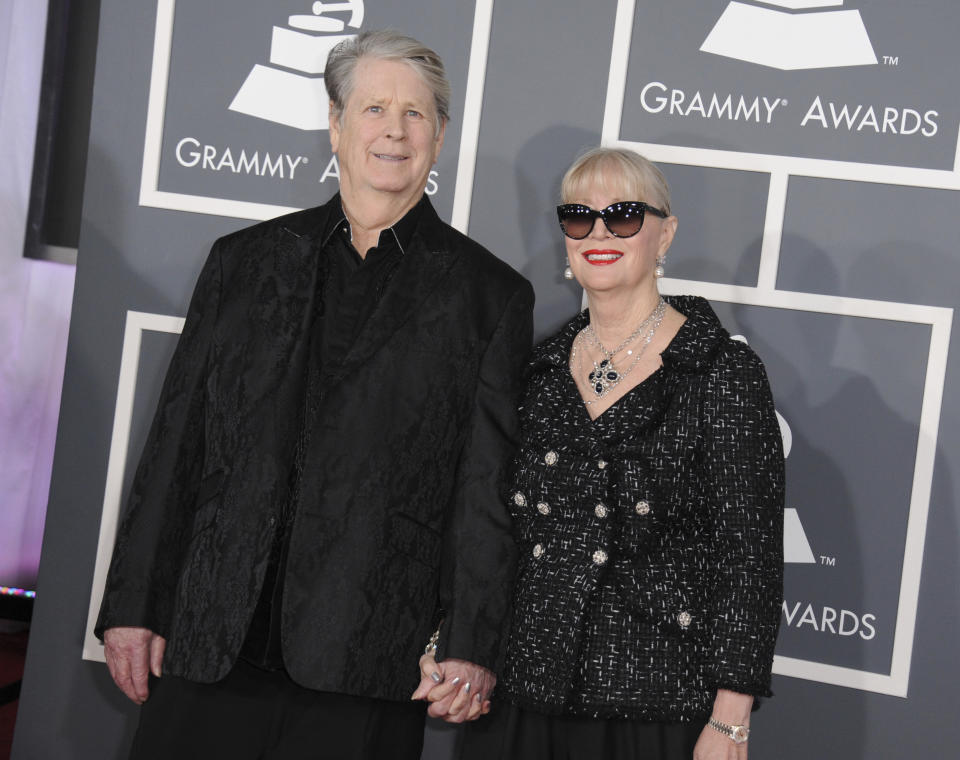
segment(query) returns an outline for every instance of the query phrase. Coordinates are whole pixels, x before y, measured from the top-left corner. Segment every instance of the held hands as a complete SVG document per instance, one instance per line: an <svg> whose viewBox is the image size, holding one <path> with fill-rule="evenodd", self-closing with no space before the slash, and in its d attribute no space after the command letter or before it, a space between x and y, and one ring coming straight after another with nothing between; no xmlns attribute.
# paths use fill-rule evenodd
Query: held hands
<svg viewBox="0 0 960 760"><path fill-rule="evenodd" d="M151 672L157 677L161 676L162 661L166 643L165 639L146 628L132 627L116 627L105 630L103 638L107 665L114 682L127 697L137 704L145 702L149 694L148 685L148 676Z"/></svg>
<svg viewBox="0 0 960 760"><path fill-rule="evenodd" d="M496 676L488 669L463 660L447 659L438 664L431 654L425 654L420 658L421 682L411 697L412 700L425 700L430 703L427 714L454 724L472 720L490 711L490 696L496 683Z"/></svg>

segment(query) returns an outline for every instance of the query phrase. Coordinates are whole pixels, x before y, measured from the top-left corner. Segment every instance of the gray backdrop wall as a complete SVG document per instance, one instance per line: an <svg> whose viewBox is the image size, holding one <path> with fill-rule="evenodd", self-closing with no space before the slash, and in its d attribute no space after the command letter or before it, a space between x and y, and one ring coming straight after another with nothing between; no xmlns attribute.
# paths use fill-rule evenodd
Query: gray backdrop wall
<svg viewBox="0 0 960 760"><path fill-rule="evenodd" d="M578 309L581 293L562 280L563 246L552 215L560 176L577 151L599 142L634 145L661 164L670 180L680 225L662 288L710 297L728 327L755 347L769 368L788 452L785 598L773 698L755 717L751 757L899 758L954 756L960 737L951 699L960 671L954 649L960 600L957 568L960 387L951 333L960 267L955 223L960 211L958 53L960 6L951 0L818 2L701 0L618 1L356 0L353 13L325 13L354 29L395 25L434 45L448 63L457 98L446 148L428 189L441 213L528 276L537 288L537 334L546 335ZM14 758L120 758L129 742L135 711L112 685L89 630L120 505L198 270L213 239L258 219L326 200L337 185L322 116L307 107L321 72L281 41L301 31L289 16L311 12L304 0L128 3L104 0L77 280L60 425L34 622L14 747ZM455 733L434 726L424 757L447 758ZM307 32L314 50L337 31Z"/></svg>

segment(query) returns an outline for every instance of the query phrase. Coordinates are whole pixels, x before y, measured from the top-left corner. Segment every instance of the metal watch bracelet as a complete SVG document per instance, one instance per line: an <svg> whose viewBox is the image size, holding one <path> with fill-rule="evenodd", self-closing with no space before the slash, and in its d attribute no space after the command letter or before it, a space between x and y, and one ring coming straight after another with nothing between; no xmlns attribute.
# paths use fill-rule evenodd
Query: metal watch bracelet
<svg viewBox="0 0 960 760"><path fill-rule="evenodd" d="M725 735L737 744L745 743L748 739L750 731L745 725L732 725L724 723L712 717L708 721L708 726Z"/></svg>

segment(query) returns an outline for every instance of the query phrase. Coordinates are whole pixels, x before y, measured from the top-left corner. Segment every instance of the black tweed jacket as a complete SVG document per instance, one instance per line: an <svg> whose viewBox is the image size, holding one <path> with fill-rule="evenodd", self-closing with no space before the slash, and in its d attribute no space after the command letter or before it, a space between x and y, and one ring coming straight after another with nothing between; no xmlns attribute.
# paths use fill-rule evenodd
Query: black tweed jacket
<svg viewBox="0 0 960 760"><path fill-rule="evenodd" d="M534 351L521 410L522 442L505 496L513 513L520 551L513 620L499 694L520 705L543 712L681 723L709 717L717 688L767 697L782 600L783 449L764 367L749 346L731 339L704 298L676 297L667 300L688 318L662 356L663 367L591 422L567 367L571 340L589 319L584 312Z"/></svg>

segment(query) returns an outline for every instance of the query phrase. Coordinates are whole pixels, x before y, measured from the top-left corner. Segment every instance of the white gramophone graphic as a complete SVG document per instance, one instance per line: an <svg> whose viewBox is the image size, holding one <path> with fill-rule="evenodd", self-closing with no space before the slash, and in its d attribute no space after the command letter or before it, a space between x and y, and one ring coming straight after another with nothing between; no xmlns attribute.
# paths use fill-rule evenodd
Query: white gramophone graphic
<svg viewBox="0 0 960 760"><path fill-rule="evenodd" d="M781 10L732 0L701 46L701 51L783 70L813 69L877 64L877 59L858 10L842 10L843 0L760 0L765 6L778 6Z"/></svg>
<svg viewBox="0 0 960 760"><path fill-rule="evenodd" d="M798 509L787 507L784 511L783 537L784 563L813 564L815 560L810 544L800 519ZM792 430L788 422L779 411L775 409L775 415L780 429L783 448L784 459L788 458L792 448L793 439ZM730 336L733 339L749 345L746 336L738 334Z"/></svg>
<svg viewBox="0 0 960 760"><path fill-rule="evenodd" d="M339 43L356 35L340 34L347 25L357 30L363 22L364 0L345 0L341 2L313 2L311 15L291 15L288 19L289 28L274 25L271 43L270 66L256 64L251 71L229 106L231 110L304 130L328 130L328 97L322 76L329 52ZM348 11L351 17L346 21L322 14Z"/></svg>

